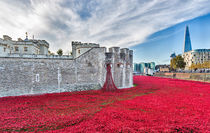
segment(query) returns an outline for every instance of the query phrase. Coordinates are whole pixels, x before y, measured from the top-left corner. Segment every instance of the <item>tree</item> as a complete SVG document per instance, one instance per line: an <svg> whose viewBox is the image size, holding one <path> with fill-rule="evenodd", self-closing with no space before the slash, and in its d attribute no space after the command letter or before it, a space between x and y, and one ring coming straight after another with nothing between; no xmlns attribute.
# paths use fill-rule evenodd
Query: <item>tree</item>
<svg viewBox="0 0 210 133"><path fill-rule="evenodd" d="M191 70L193 70L197 69L197 67L195 63L192 63L190 67Z"/></svg>
<svg viewBox="0 0 210 133"><path fill-rule="evenodd" d="M58 55L61 56L63 55L63 50L61 49L60 48L57 52Z"/></svg>
<svg viewBox="0 0 210 133"><path fill-rule="evenodd" d="M53 52L49 51L48 50L48 54L51 55L55 55Z"/></svg>
<svg viewBox="0 0 210 133"><path fill-rule="evenodd" d="M210 68L210 61L207 61L201 64L201 63L194 64L193 62L192 65L190 67L191 70L201 69Z"/></svg>
<svg viewBox="0 0 210 133"><path fill-rule="evenodd" d="M177 56L172 59L171 60L170 65L172 69L176 70L177 69L181 69L185 68L186 63L184 61L184 57L183 59L181 55L179 55Z"/></svg>

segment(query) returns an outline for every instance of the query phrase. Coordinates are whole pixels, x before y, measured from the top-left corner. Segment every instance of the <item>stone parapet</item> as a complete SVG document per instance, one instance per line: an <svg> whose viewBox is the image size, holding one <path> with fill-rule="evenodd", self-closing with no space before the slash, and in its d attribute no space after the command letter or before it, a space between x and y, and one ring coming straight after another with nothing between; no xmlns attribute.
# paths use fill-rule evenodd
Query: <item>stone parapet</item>
<svg viewBox="0 0 210 133"><path fill-rule="evenodd" d="M42 59L73 59L73 56L69 55L61 55L63 56L55 55L45 55L31 54L5 54L7 55L2 56L4 55L0 56L0 58L27 58Z"/></svg>

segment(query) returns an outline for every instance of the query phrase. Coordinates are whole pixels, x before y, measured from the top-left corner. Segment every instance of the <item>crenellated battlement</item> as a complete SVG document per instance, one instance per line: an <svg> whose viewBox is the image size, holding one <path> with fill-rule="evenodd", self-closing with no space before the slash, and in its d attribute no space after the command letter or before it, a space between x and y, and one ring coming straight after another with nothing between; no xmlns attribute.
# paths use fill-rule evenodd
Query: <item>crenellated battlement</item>
<svg viewBox="0 0 210 133"><path fill-rule="evenodd" d="M72 48L73 46L78 48L81 47L99 47L99 44L93 43L84 43L76 41L72 41Z"/></svg>
<svg viewBox="0 0 210 133"><path fill-rule="evenodd" d="M129 55L132 55L133 57L133 50L129 50Z"/></svg>
<svg viewBox="0 0 210 133"><path fill-rule="evenodd" d="M105 62L108 63L112 64L112 71L114 83L115 83L117 87L121 88L122 87L131 87L133 85L132 74L133 70L132 66L133 62L133 51L128 49L129 48L121 48L120 50L120 47L113 47L109 48L109 50L110 51L105 53L106 58Z"/></svg>
<svg viewBox="0 0 210 133"><path fill-rule="evenodd" d="M92 48L96 48L100 47L99 44L93 43L84 43L76 41L72 41L72 54L74 58L76 58L83 54Z"/></svg>
<svg viewBox="0 0 210 133"><path fill-rule="evenodd" d="M109 56L106 58L110 58L108 59L113 58L120 58L118 59L125 60L127 58L128 58L132 59L133 57L133 50L129 50L128 48L121 48L120 50L120 47L111 47L110 49L109 47L109 52L106 52L106 56Z"/></svg>
<svg viewBox="0 0 210 133"><path fill-rule="evenodd" d="M129 49L127 48L123 48L119 50L121 51L119 52L127 54L129 53Z"/></svg>
<svg viewBox="0 0 210 133"><path fill-rule="evenodd" d="M110 49L109 47L109 52L114 53L119 53L120 51L120 47L111 47Z"/></svg>

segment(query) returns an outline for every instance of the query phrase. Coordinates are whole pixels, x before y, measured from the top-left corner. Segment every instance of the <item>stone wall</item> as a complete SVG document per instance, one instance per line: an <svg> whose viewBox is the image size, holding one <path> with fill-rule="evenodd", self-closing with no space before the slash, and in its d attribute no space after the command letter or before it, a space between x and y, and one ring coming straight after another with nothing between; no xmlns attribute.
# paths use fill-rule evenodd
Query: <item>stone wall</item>
<svg viewBox="0 0 210 133"><path fill-rule="evenodd" d="M9 96L25 95L34 94L50 93L57 92L74 91L94 89L100 89L104 82L105 78L105 70L104 66L105 56L105 48L93 48L82 55L76 59L55 59L21 58L6 58L0 57L0 97Z"/></svg>
<svg viewBox="0 0 210 133"><path fill-rule="evenodd" d="M97 48L92 48L83 54L76 58L68 57L53 58L45 57L47 58L42 58L36 55L35 57L27 56L21 56L0 57L0 97L9 96L28 95L48 93L77 91L95 89L100 89L103 85L105 81L106 75L105 65L108 60L112 65L112 75L115 83L118 88L127 88L133 86L133 51L128 49L121 49L117 47L110 48L108 53L106 53L106 48L100 47L95 47Z"/></svg>
<svg viewBox="0 0 210 133"><path fill-rule="evenodd" d="M99 44L91 43L84 43L80 42L72 41L72 54L74 58L76 58L83 54L84 53L92 48L96 48L100 47Z"/></svg>
<svg viewBox="0 0 210 133"><path fill-rule="evenodd" d="M113 48L109 48L109 52L105 53L107 54L107 59L105 60L109 60L109 61L112 65L112 70L113 78L115 85L119 88L128 88L133 86L133 55L133 51L126 48L120 49L120 47L111 47Z"/></svg>
<svg viewBox="0 0 210 133"><path fill-rule="evenodd" d="M168 72L164 73L163 72L161 73L157 73L153 76L161 77L174 78L181 79L192 80L199 81L210 82L210 73L166 73Z"/></svg>

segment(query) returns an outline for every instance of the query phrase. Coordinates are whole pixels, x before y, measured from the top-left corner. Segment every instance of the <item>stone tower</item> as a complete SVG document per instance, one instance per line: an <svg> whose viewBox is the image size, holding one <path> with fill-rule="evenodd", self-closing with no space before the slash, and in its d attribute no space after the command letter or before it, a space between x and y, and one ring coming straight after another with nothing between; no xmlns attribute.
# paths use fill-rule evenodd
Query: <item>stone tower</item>
<svg viewBox="0 0 210 133"><path fill-rule="evenodd" d="M106 57L105 61L111 63L112 65L112 70L113 78L115 85L119 88L128 88L133 86L133 51L126 48L119 49L121 48L119 47L111 47L110 49L109 47L109 52L106 53Z"/></svg>

